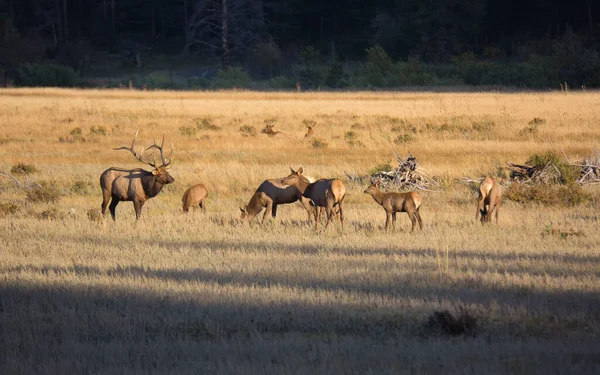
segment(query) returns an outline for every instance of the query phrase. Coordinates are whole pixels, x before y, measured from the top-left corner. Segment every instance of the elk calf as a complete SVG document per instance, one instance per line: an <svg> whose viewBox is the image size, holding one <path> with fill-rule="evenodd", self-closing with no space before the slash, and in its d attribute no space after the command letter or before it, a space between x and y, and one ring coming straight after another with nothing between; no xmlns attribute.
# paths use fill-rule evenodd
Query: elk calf
<svg viewBox="0 0 600 375"><path fill-rule="evenodd" d="M110 168L103 172L100 178L100 185L102 190L103 198L101 210L104 216L110 200L110 205L109 210L114 221L116 218L116 207L120 201L133 201L137 221L140 218L143 205L149 199L158 195L164 186L174 182L174 178L170 175L167 168L171 161L170 157L173 151L165 158L163 154L164 134L161 145L154 144L145 149L143 147L139 155L134 149L138 131L134 137L131 147L124 147L114 148L114 150L126 150L131 152L136 159L154 168L151 172L139 168L130 170L118 168ZM152 162L144 160L144 152L154 148L159 149L162 165L156 165L156 161Z"/></svg>
<svg viewBox="0 0 600 375"><path fill-rule="evenodd" d="M386 212L385 230L388 231L390 218L392 216L392 221L393 229L396 230L396 212L406 212L408 215L412 223L411 233L413 233L417 220L422 231L422 221L419 213L419 209L421 204L421 199L418 193L414 192L401 193L395 192L384 192L379 189L379 181L373 183L363 192L372 196L375 201L383 207Z"/></svg>
<svg viewBox="0 0 600 375"><path fill-rule="evenodd" d="M191 208L195 206L199 206L202 210L205 215L206 213L206 199L208 195L208 190L204 184L198 184L193 186L192 186L186 190L182 198L183 210L185 212L189 212Z"/></svg>
<svg viewBox="0 0 600 375"><path fill-rule="evenodd" d="M343 202L345 197L345 187L342 181L338 179L321 179L311 183L302 173L304 168L300 167L297 172L291 169L291 174L280 181L282 185L289 185L297 188L300 193L304 197L310 199L310 204L315 207L314 214L316 223L315 230L318 230L319 217L324 207L327 217L327 222L325 226L325 231L329 224L338 214L341 222L342 231L344 222L343 211L344 206ZM337 206L337 213L335 210Z"/></svg>
<svg viewBox="0 0 600 375"><path fill-rule="evenodd" d="M496 224L498 224L499 211L502 194L501 186L495 178L491 176L487 176L480 182L476 215L476 221L481 214L480 220L482 224L486 222L491 222L492 215L495 211Z"/></svg>

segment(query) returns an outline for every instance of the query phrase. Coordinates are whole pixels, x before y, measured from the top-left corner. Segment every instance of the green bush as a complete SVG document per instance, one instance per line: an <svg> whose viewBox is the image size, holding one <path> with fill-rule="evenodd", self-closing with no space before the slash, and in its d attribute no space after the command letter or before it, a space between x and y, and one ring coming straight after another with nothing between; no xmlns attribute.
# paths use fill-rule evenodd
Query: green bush
<svg viewBox="0 0 600 375"><path fill-rule="evenodd" d="M388 172L393 170L396 169L392 166L390 161L387 161L376 166L369 171L369 175L371 176L381 172Z"/></svg>
<svg viewBox="0 0 600 375"><path fill-rule="evenodd" d="M249 88L251 85L251 79L247 72L240 67L231 67L227 70L219 70L217 75L214 79L212 83L213 87L217 89Z"/></svg>
<svg viewBox="0 0 600 375"><path fill-rule="evenodd" d="M78 79L76 72L70 67L61 65L46 63L23 63L18 68L15 75L15 83L19 86L35 87L39 86L46 87L73 87L77 85Z"/></svg>
<svg viewBox="0 0 600 375"><path fill-rule="evenodd" d="M581 176L581 166L572 165L554 153L550 151L543 154L533 154L525 163L538 169L542 169L551 162L554 165L561 175L559 183L567 185L572 184Z"/></svg>
<svg viewBox="0 0 600 375"><path fill-rule="evenodd" d="M293 79L285 76L278 76L271 78L268 82L268 86L273 89L292 89L296 87L296 80Z"/></svg>
<svg viewBox="0 0 600 375"><path fill-rule="evenodd" d="M175 74L169 70L162 70L149 73L145 80L148 87L152 89L184 89L188 87L188 80L182 77Z"/></svg>

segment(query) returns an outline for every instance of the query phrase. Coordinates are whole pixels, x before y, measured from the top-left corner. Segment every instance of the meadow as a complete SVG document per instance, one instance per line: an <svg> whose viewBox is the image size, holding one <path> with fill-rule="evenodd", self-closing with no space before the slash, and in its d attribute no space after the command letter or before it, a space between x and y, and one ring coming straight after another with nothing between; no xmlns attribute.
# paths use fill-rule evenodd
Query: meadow
<svg viewBox="0 0 600 375"><path fill-rule="evenodd" d="M0 374L118 373L313 374L349 373L431 373L594 374L600 372L600 186L583 186L589 198L579 205L521 203L503 200L499 225L475 222L476 190L459 180L501 174L506 161L524 163L531 155L552 151L574 162L588 156L600 143L600 92L543 93L371 93L151 92L114 90L4 89L0 90L0 169L29 187L39 183L59 195L44 202L34 201L12 178L0 177L0 348ZM301 165L310 177L340 177L347 185L345 229L336 222L325 232L316 234L298 204L279 206L277 219L244 227L238 221L240 210L264 178L283 177ZM137 129L140 147L164 136L169 150L173 144L172 184L147 203L137 224L131 202L119 203L116 222L96 215L102 201L98 179L107 167L145 167L129 153L112 148L129 145ZM424 229L411 234L407 214L398 214L397 232L384 233L385 211L363 192L367 185L347 181L345 172L363 175L384 164L395 166L394 148L402 155L413 153L423 171L441 183L442 191L421 193ZM429 330L425 323L434 312L447 310L456 317L465 311L478 323L470 334L451 336ZM209 187L208 212L182 213L181 197L186 188L200 181ZM267 120L283 133L271 138L259 133ZM313 137L305 138L305 122L316 121ZM10 173L19 162L34 169Z"/></svg>

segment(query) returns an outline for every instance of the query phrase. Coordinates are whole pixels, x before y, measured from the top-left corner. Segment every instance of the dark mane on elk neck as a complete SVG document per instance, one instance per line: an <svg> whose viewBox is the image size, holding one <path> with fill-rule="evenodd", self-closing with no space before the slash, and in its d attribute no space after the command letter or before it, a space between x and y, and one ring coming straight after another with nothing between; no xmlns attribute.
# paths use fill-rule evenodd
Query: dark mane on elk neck
<svg viewBox="0 0 600 375"><path fill-rule="evenodd" d="M172 161L170 158L173 152L173 147L168 156L164 156L163 150L164 142L164 133L160 146L155 142L147 148L142 148L140 152L135 151L135 144L139 131L137 131L130 147L124 146L113 149L116 150L128 150L139 161L152 167L153 171L147 171L140 168L132 169L114 168L110 168L104 171L100 177L100 185L102 190L103 198L101 209L104 216L108 206L112 219L116 220L116 207L120 201L132 201L133 203L136 215L136 220L140 218L143 205L149 199L158 195L164 186L175 181L173 177L169 174L168 167ZM148 161L145 157L148 151L153 150L158 150L160 157L161 164L157 164L156 160L152 161Z"/></svg>

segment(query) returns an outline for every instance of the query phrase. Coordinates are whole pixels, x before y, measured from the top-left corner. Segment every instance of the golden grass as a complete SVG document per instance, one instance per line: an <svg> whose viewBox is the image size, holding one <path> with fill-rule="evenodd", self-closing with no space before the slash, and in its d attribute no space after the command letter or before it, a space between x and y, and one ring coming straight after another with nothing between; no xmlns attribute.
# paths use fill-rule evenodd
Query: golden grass
<svg viewBox="0 0 600 375"><path fill-rule="evenodd" d="M598 199L570 209L503 202L499 226L474 223L475 192L455 179L493 173L506 161L523 162L533 153L554 151L573 160L587 155L600 141L600 129L596 124L600 100L599 93L460 94L378 93L131 92L114 90L0 89L0 170L7 172L18 162L35 165L40 171L21 180L52 182L64 195L56 205L26 203L25 194L9 179L0 179L0 203L14 203L20 211L0 214L0 366L7 373L370 373L594 373L598 369L600 322L600 245ZM443 193L422 192L424 231L409 235L409 218L399 213L397 233L383 233L384 211L356 184L347 184L346 229L340 234L339 223L318 236L305 222L305 211L296 205L280 206L277 221L248 227L237 225L238 207L247 202L262 179L286 176L289 166L302 167L313 177L344 177L344 171L362 174L393 157L392 146L404 155L409 149L428 173L442 178L448 185ZM117 222L88 220L87 211L100 208L99 174L109 166L136 166L131 155L111 148L129 144L137 128L141 144L166 133L166 143L174 142L174 182L145 206L141 221L134 225L133 204L124 201L117 209ZM433 311L449 309L453 314L464 308L478 318L477 337L446 338L433 335L421 325ZM180 198L186 188L200 181L209 187L208 213L182 214ZM281 137L246 136L238 129L245 124L260 130L269 118L276 118ZM315 149L304 136L304 119L316 119L315 137L325 140L329 146ZM535 116L547 120L534 133L521 132ZM85 140L58 141L79 126ZM395 135L409 133L414 138L406 144L393 145ZM204 119L222 129L204 131L195 126ZM343 135L353 130L361 146L350 146ZM56 208L57 220L40 220L41 212ZM106 135L91 134L91 126L106 128ZM597 188L585 187L595 198L600 194Z"/></svg>

